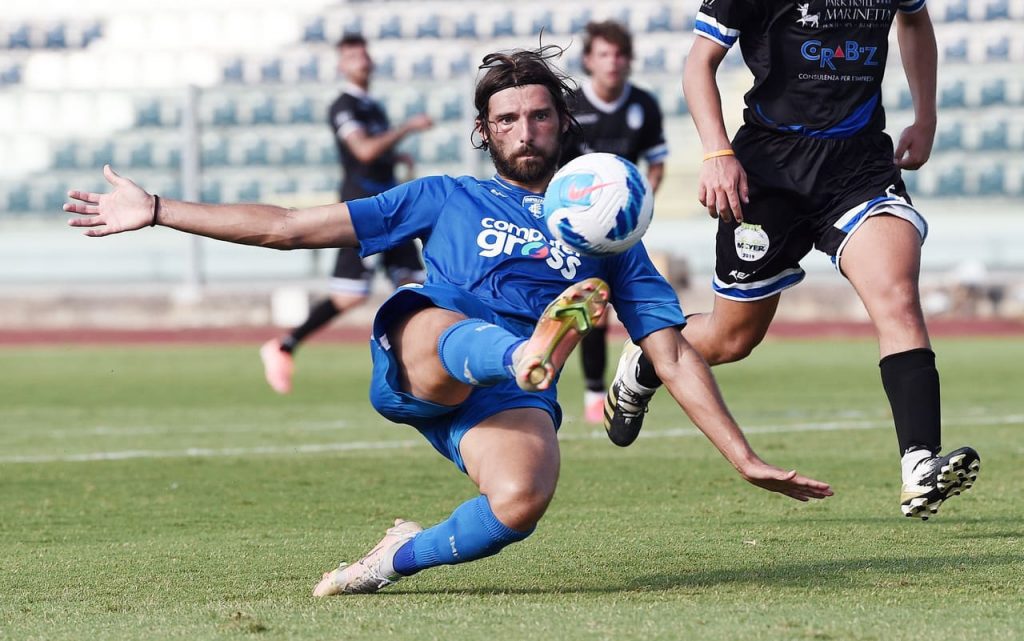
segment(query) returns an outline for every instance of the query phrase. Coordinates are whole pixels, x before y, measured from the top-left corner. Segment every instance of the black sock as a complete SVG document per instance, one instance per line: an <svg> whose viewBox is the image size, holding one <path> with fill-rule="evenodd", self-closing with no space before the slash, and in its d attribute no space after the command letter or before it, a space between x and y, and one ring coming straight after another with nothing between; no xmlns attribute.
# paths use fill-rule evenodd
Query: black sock
<svg viewBox="0 0 1024 641"><path fill-rule="evenodd" d="M289 353L293 352L304 339L328 323L340 313L331 299L327 298L313 307L304 323L295 329L281 341L281 350Z"/></svg>
<svg viewBox="0 0 1024 641"><path fill-rule="evenodd" d="M940 450L941 442L940 391L939 377L935 364L935 353L926 348L918 348L884 357L879 364L883 386L888 397L894 419L901 456L910 450L927 449L934 454Z"/></svg>
<svg viewBox="0 0 1024 641"><path fill-rule="evenodd" d="M582 369L587 391L595 391L599 392L604 390L604 374L607 362L607 327L595 327L582 339L580 347L581 351Z"/></svg>
<svg viewBox="0 0 1024 641"><path fill-rule="evenodd" d="M658 388L662 383L661 379L658 377L654 367L644 354L641 354L638 361L637 374L637 382L642 386L653 389Z"/></svg>

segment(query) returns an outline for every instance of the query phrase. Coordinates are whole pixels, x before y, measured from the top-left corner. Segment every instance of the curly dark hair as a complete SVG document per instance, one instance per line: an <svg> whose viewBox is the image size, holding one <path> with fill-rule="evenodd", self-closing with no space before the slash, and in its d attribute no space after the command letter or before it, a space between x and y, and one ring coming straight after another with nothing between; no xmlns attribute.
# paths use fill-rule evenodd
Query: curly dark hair
<svg viewBox="0 0 1024 641"><path fill-rule="evenodd" d="M569 126L563 138L578 131L579 126L569 107L569 97L576 91L576 86L569 77L550 62L564 54L564 49L556 45L545 45L532 50L517 49L506 53L501 52L491 53L484 57L478 69L486 72L476 85L474 104L477 111L475 135L481 133L489 120L489 99L496 93L509 88L535 84L544 86L548 89L561 122L568 122ZM480 140L473 140L473 148L487 150L489 144L482 135Z"/></svg>

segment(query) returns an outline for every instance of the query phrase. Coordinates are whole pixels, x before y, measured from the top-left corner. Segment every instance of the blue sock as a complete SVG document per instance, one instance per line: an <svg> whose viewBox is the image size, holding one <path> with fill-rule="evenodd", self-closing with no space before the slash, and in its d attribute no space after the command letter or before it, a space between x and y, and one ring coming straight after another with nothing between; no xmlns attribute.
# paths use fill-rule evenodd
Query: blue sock
<svg viewBox="0 0 1024 641"><path fill-rule="evenodd" d="M492 512L486 496L481 495L459 506L448 519L418 534L399 549L393 560L393 567L400 575L409 576L421 570L440 565L464 563L494 555L509 544L523 540L534 531L521 532L511 529L499 521Z"/></svg>
<svg viewBox="0 0 1024 641"><path fill-rule="evenodd" d="M525 340L502 328L478 319L466 319L452 325L441 334L438 341L438 354L447 372L455 379L468 384L478 386L494 385L513 377L512 356L516 347Z"/></svg>

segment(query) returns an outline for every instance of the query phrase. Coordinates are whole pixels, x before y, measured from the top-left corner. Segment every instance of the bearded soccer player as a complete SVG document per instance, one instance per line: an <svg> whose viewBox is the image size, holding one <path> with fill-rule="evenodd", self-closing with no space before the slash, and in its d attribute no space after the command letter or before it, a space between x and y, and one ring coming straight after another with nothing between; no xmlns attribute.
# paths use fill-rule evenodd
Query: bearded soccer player
<svg viewBox="0 0 1024 641"><path fill-rule="evenodd" d="M585 153L598 152L614 153L636 163L646 164L646 176L653 190L657 191L662 179L668 150L664 135L662 113L654 96L629 82L633 53L633 39L629 31L620 23L609 20L601 22L590 22L586 25L583 40L583 68L587 75L580 83L579 90L574 93L571 109L580 126L579 133L570 140L563 152L562 164ZM580 348L585 387L583 407L585 420L592 423L603 422L606 395L605 372L607 361L607 327L602 324L584 338Z"/></svg>
<svg viewBox="0 0 1024 641"><path fill-rule="evenodd" d="M629 333L651 357L671 392L691 418L747 481L802 501L832 495L828 485L767 464L755 454L726 409L708 367L678 331L685 322L673 289L654 269L642 244L606 260L587 258L552 240L530 210L556 171L562 139L572 125L565 80L550 67L544 50L487 55L475 95L477 140L495 162L496 176L486 180L440 176L418 179L364 200L296 210L260 205L206 205L158 199L106 167L111 194L73 192L66 210L83 215L69 224L87 228L87 235L102 236L158 224L217 239L276 248L353 247L368 256L414 238L422 238L428 274L424 284L402 287L381 306L373 323L371 403L385 418L412 426L474 482L480 493L457 507L449 518L425 530L415 522L398 519L378 545L358 561L325 573L313 591L316 596L372 592L424 569L484 558L530 536L554 495L561 461L556 433L562 417L555 395L555 378L573 348L613 302ZM520 251L528 243L544 243L549 252Z"/></svg>
<svg viewBox="0 0 1024 641"><path fill-rule="evenodd" d="M781 293L805 278L800 262L813 246L829 255L837 271L850 282L868 312L879 339L881 381L892 409L902 469L901 513L926 520L947 499L974 485L981 459L970 446L942 455L939 377L921 306L918 283L922 245L927 233L927 222L909 199L900 171L922 167L930 155L936 126L936 42L925 0L806 1L705 0L697 16L696 37L684 70L684 91L705 152L699 180L699 200L719 222L713 311L690 317L683 334L711 365L741 360L762 340L776 312ZM663 379L635 346L627 345L609 393L606 428L615 443L628 446L638 434L649 400ZM895 148L885 129L881 87L888 50L888 36L894 18L904 69L914 102L915 122L903 131ZM731 142L726 133L715 74L728 49L738 42L755 83L745 97L744 123Z"/></svg>

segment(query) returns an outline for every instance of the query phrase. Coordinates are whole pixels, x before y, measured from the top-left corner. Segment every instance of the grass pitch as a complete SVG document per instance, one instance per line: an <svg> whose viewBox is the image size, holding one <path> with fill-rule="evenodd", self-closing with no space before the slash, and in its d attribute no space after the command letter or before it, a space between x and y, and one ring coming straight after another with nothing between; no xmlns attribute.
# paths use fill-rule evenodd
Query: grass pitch
<svg viewBox="0 0 1024 641"><path fill-rule="evenodd" d="M927 524L900 517L897 450L871 341L769 342L744 363L716 369L727 399L762 457L832 483L837 496L806 505L746 485L662 393L658 396L639 442L622 451L580 420L578 366L572 364L561 386L567 419L562 428L563 472L557 497L534 536L489 560L427 571L378 595L315 600L308 595L321 572L370 548L395 515L433 524L474 493L473 485L411 429L377 418L366 402L367 348L312 344L300 352L295 394L278 398L264 386L255 347L24 348L0 350L0 639L725 639L933 639L950 635L992 640L1024 638L1024 413L1019 392L1024 341L977 339L939 342L947 448L970 443L983 455L982 475L973 492L950 501Z"/></svg>

